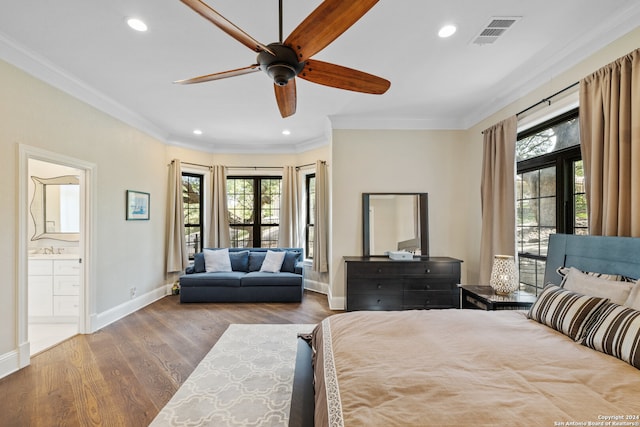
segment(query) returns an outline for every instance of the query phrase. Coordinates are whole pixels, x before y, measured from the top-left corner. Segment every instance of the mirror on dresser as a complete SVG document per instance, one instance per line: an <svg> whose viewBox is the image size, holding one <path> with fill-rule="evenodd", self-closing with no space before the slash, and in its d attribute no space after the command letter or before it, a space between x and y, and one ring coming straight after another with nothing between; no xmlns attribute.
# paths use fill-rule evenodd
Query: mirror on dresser
<svg viewBox="0 0 640 427"><path fill-rule="evenodd" d="M65 175L51 178L31 177L35 185L33 198L30 208L30 212L34 222L34 233L31 240L46 239L52 239L72 242L79 240L80 199L79 188L79 177L72 175Z"/></svg>
<svg viewBox="0 0 640 427"><path fill-rule="evenodd" d="M406 250L425 257L429 257L428 203L428 193L362 193L363 217L363 256L384 256L386 251Z"/></svg>

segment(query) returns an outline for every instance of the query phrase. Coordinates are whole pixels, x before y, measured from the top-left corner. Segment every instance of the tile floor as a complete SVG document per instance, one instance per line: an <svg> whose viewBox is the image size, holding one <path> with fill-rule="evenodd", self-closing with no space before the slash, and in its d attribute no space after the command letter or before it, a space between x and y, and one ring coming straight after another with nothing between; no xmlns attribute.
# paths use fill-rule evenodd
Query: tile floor
<svg viewBox="0 0 640 427"><path fill-rule="evenodd" d="M29 324L28 331L30 346L30 351L32 356L53 346L77 334L78 332L78 325L74 323L61 323L59 324Z"/></svg>

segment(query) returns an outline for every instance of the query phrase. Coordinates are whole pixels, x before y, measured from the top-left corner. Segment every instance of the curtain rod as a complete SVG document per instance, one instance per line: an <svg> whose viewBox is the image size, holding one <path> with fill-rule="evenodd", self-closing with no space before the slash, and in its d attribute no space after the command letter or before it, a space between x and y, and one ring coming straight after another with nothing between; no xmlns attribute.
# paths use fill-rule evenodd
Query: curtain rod
<svg viewBox="0 0 640 427"><path fill-rule="evenodd" d="M181 164L193 166L196 166L206 168L210 170L211 168L211 166L194 163L186 162L181 162Z"/></svg>
<svg viewBox="0 0 640 427"><path fill-rule="evenodd" d="M281 169L284 167L274 166L229 166L228 169L255 169L253 170L262 169ZM209 169L213 168L211 166L194 163L186 162L181 162L181 164L201 167ZM309 163L307 164L295 166L297 170L298 169L315 165L315 163ZM321 163L326 164L326 161L321 161ZM175 162L172 159L171 163Z"/></svg>
<svg viewBox="0 0 640 427"><path fill-rule="evenodd" d="M229 166L226 168L231 169L255 169L253 170L260 169L281 169L284 167L274 166ZM306 167L313 166L316 164L314 163L309 163L307 164L306 164L295 166L296 169L300 169ZM326 164L326 161L321 161L321 162Z"/></svg>
<svg viewBox="0 0 640 427"><path fill-rule="evenodd" d="M566 91L571 89L579 84L579 82L576 82L560 90L553 94L548 97L544 98L538 102L532 105L517 113L516 112L516 116L518 116L544 103L549 103L550 106L551 102L551 99Z"/></svg>

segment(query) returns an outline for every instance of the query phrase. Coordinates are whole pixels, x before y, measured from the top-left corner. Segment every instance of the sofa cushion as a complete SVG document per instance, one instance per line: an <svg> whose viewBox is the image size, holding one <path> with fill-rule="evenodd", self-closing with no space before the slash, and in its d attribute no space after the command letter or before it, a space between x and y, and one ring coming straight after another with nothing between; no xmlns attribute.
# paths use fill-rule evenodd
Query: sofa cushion
<svg viewBox="0 0 640 427"><path fill-rule="evenodd" d="M289 272L294 273L296 264L301 252L289 250L287 251L280 271L283 272Z"/></svg>
<svg viewBox="0 0 640 427"><path fill-rule="evenodd" d="M205 272L230 272L232 271L230 259L229 252L227 248L223 249L205 249L203 250L205 262Z"/></svg>
<svg viewBox="0 0 640 427"><path fill-rule="evenodd" d="M205 272L205 265L204 254L201 252L194 255L194 258L193 271L186 273L201 273Z"/></svg>
<svg viewBox="0 0 640 427"><path fill-rule="evenodd" d="M245 272L249 272L249 250L234 252L229 252L230 262L231 260L231 266L233 271Z"/></svg>
<svg viewBox="0 0 640 427"><path fill-rule="evenodd" d="M247 274L243 272L218 272L214 273L201 273L184 275L180 277L180 287L206 287L210 286L217 287L239 287L241 284L241 278Z"/></svg>
<svg viewBox="0 0 640 427"><path fill-rule="evenodd" d="M266 256L266 251L249 251L249 272L254 272L259 271Z"/></svg>
<svg viewBox="0 0 640 427"><path fill-rule="evenodd" d="M262 286L301 286L302 282L302 276L297 274L282 272L276 275L272 273L258 272L249 272L241 280L241 287Z"/></svg>

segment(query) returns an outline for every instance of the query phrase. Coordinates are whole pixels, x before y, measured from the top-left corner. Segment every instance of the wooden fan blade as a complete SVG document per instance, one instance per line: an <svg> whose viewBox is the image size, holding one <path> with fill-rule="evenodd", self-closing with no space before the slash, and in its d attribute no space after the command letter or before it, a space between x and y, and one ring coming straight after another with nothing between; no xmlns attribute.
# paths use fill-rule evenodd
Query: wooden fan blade
<svg viewBox="0 0 640 427"><path fill-rule="evenodd" d="M357 21L379 1L377 0L325 0L299 25L293 31L285 41L284 44L294 49L298 55L298 60L302 62L316 54L338 37Z"/></svg>
<svg viewBox="0 0 640 427"><path fill-rule="evenodd" d="M256 52L266 51L272 55L275 55L271 49L254 39L245 32L225 18L211 7L199 0L180 0L186 5L238 41Z"/></svg>
<svg viewBox="0 0 640 427"><path fill-rule="evenodd" d="M247 67L211 74L205 75L188 79L178 80L173 83L180 84L189 84L200 83L232 77L259 71L259 64L254 64Z"/></svg>
<svg viewBox="0 0 640 427"><path fill-rule="evenodd" d="M296 88L295 78L291 78L286 85L282 86L275 84L274 85L275 94L277 103L282 117L285 118L292 115L296 113L296 105L297 101Z"/></svg>
<svg viewBox="0 0 640 427"><path fill-rule="evenodd" d="M319 84L336 88L372 94L382 94L386 92L390 86L390 81L371 74L326 62L314 60L307 60L304 68L298 77Z"/></svg>

